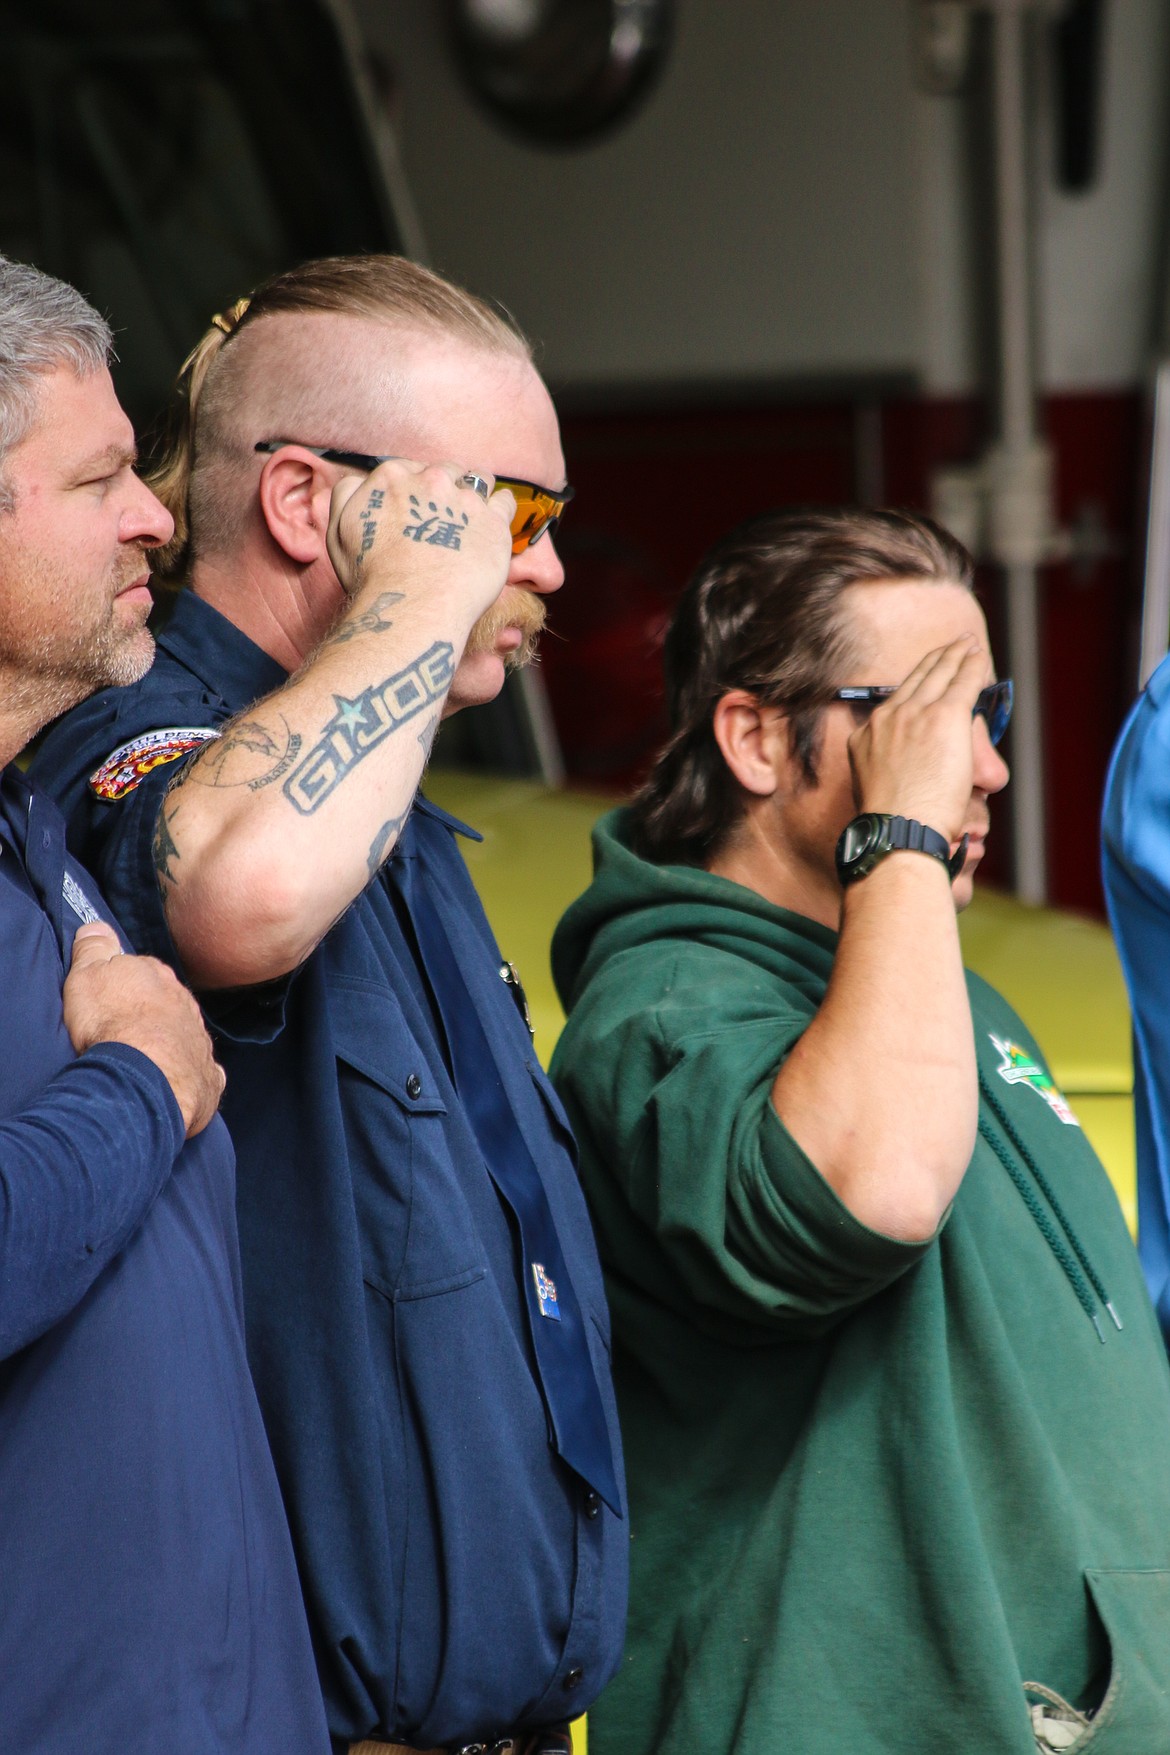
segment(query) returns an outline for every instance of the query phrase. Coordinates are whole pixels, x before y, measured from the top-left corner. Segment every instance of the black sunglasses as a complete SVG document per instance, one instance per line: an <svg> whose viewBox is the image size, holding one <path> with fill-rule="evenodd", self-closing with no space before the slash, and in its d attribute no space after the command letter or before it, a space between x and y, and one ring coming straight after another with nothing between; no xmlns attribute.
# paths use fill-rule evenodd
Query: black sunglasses
<svg viewBox="0 0 1170 1755"><path fill-rule="evenodd" d="M553 490L525 480L501 475L496 477L496 485L511 490L516 502L516 512L511 524L513 554L521 553L544 535L554 533L575 490L568 486ZM382 463L393 460L389 457L302 444L301 448L324 460L368 474ZM259 441L253 448L257 452L272 454L295 442L286 440Z"/></svg>
<svg viewBox="0 0 1170 1755"><path fill-rule="evenodd" d="M984 688L978 696L973 709L973 718L982 715L986 722L991 743L998 746L1007 728L1013 706L1013 685L1011 679L1003 679ZM844 701L856 708L871 707L893 695L898 685L858 685L835 690L831 699Z"/></svg>

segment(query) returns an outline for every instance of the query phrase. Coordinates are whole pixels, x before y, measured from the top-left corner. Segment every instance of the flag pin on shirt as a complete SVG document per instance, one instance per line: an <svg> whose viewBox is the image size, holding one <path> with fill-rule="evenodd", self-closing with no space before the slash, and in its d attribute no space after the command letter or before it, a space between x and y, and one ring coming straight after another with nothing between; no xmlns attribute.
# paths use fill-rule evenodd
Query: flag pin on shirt
<svg viewBox="0 0 1170 1755"><path fill-rule="evenodd" d="M537 1298L541 1315L559 1322L561 1318L557 1302L557 1293L555 1283L548 1277L541 1263L532 1262L532 1271Z"/></svg>

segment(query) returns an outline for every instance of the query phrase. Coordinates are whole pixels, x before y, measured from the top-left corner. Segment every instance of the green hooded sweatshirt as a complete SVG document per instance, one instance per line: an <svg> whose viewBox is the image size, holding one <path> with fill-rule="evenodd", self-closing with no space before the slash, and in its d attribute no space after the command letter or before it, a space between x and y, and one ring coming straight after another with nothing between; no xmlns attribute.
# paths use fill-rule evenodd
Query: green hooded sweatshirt
<svg viewBox="0 0 1170 1755"><path fill-rule="evenodd" d="M609 1288L630 1494L631 1612L625 1665L589 1716L592 1755L1036 1755L1022 1684L1039 1682L1096 1715L1079 1744L1090 1755L1167 1755L1170 1750L1170 1373L1130 1240L1111 1186L1022 1022L984 981L968 976L982 1091L978 1143L956 1200L934 1240L915 1246L872 1232L850 1214L783 1126L769 1100L777 1068L816 1012L830 976L837 934L704 870L643 862L624 843L622 812L597 825L594 881L558 926L553 971L569 1016L552 1068L576 1132ZM930 1041L922 1041L922 1079L930 1080Z"/></svg>

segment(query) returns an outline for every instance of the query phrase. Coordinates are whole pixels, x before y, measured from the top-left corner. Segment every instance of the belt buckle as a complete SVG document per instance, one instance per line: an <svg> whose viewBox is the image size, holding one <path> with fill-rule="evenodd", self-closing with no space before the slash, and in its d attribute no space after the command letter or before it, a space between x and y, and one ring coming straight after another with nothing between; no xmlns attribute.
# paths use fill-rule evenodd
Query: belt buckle
<svg viewBox="0 0 1170 1755"><path fill-rule="evenodd" d="M512 1737L503 1737L491 1743L473 1742L458 1746L449 1751L449 1755L510 1755L516 1746Z"/></svg>

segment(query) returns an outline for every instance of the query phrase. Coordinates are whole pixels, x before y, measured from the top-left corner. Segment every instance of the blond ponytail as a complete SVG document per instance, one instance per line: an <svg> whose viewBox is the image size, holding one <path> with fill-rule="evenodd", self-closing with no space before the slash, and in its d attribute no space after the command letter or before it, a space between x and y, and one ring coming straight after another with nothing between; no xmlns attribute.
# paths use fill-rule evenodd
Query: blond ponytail
<svg viewBox="0 0 1170 1755"><path fill-rule="evenodd" d="M167 416L159 459L145 476L147 484L172 515L175 530L170 542L151 552L151 566L156 582L166 586L178 585L186 569L190 536L189 493L195 458L196 412L208 371L229 338L234 334L250 304L245 296L214 317L206 332L185 359L176 380L173 398Z"/></svg>

